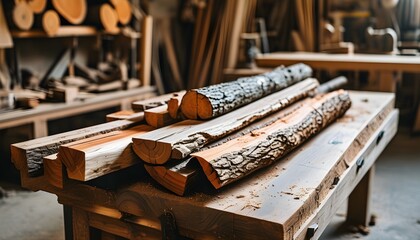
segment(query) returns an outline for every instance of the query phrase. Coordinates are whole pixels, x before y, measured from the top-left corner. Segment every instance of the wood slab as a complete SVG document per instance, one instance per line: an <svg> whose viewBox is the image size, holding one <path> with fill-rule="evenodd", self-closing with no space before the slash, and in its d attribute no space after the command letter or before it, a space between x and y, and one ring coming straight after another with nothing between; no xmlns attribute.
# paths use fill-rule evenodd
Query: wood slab
<svg viewBox="0 0 420 240"><path fill-rule="evenodd" d="M357 154L363 149L373 135L380 127L393 108L394 100L394 95L386 93L350 92L353 105L342 118L334 123L309 141L269 168L258 171L254 174L226 188L209 194L205 193L193 194L187 198L177 196L157 189L148 183L137 183L128 188L121 191L117 197L116 202L119 210L135 215L144 220L157 221L159 216L169 208L174 215L180 232L183 236L194 238L213 237L211 238L270 239L277 238L292 239L295 233L316 210L321 202L331 190L335 178L339 177L349 166L355 162Z"/></svg>

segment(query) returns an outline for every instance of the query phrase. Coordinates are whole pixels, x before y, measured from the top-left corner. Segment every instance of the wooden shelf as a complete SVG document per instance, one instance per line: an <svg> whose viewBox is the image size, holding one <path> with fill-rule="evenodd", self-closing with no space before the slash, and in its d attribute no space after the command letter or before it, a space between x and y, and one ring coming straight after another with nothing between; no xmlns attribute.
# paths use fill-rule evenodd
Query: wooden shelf
<svg viewBox="0 0 420 240"><path fill-rule="evenodd" d="M56 35L52 36L47 35L43 30L16 31L11 31L11 34L13 38L47 38L70 37L82 37L95 36L101 33L102 33L110 35L116 35L121 33L122 31L116 32L118 33L113 33L101 31L91 26L63 26L61 27L60 27Z"/></svg>

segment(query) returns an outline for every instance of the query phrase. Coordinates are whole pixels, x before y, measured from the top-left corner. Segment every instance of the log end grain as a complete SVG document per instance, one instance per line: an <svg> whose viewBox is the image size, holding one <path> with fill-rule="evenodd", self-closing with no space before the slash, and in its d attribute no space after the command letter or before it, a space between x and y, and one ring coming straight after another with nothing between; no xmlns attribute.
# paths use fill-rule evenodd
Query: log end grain
<svg viewBox="0 0 420 240"><path fill-rule="evenodd" d="M132 11L131 6L128 0L111 0L111 2L115 8L119 22L123 25L124 25L128 24L131 20L132 16Z"/></svg>
<svg viewBox="0 0 420 240"><path fill-rule="evenodd" d="M156 165L164 164L165 163L171 159L171 154L172 148L170 144L163 143L159 144L158 144L154 141L142 139L132 138L133 143L133 147L132 145L134 151L138 157L145 162L148 163Z"/></svg>
<svg viewBox="0 0 420 240"><path fill-rule="evenodd" d="M81 24L84 20L86 16L87 12L87 5L86 0L74 0L70 1L66 0L52 0L52 3L54 7L62 17L72 24Z"/></svg>
<svg viewBox="0 0 420 240"><path fill-rule="evenodd" d="M33 12L33 13L38 14L42 13L45 9L47 1L48 0L30 0L32 1L27 1L27 2L29 6Z"/></svg>
<svg viewBox="0 0 420 240"><path fill-rule="evenodd" d="M198 117L201 119L209 119L213 117L213 108L212 104L209 99L209 98L198 93L197 96L197 101Z"/></svg>
<svg viewBox="0 0 420 240"><path fill-rule="evenodd" d="M180 106L182 112L187 119L196 119L198 118L197 103L197 99L198 95L196 91L192 90L186 93L183 98Z"/></svg>
<svg viewBox="0 0 420 240"><path fill-rule="evenodd" d="M85 153L82 151L78 151L74 149L70 149L70 147L65 145L61 145L59 148L58 158L60 159L62 163L66 166L68 177L72 179L83 181L85 181L85 161L83 161L85 158Z"/></svg>
<svg viewBox="0 0 420 240"><path fill-rule="evenodd" d="M222 187L223 186L216 171L213 168L209 162L205 159L199 156L195 156L195 157L198 161L203 171L207 178L216 190Z"/></svg>
<svg viewBox="0 0 420 240"><path fill-rule="evenodd" d="M44 30L47 34L49 36L55 36L57 33L59 29L61 24L59 16L57 12L53 10L49 10L43 15L42 20L42 26Z"/></svg>
<svg viewBox="0 0 420 240"><path fill-rule="evenodd" d="M183 196L185 193L188 177L184 175L175 173L171 171L169 171L166 167L162 166L157 166L145 165L145 168L152 178L154 179L160 184L167 189L173 192L178 195Z"/></svg>
<svg viewBox="0 0 420 240"><path fill-rule="evenodd" d="M24 30L29 30L32 26L34 22L34 15L32 10L28 4L24 1L20 1L20 2L16 4L13 10L13 21L14 23L19 29Z"/></svg>
<svg viewBox="0 0 420 240"><path fill-rule="evenodd" d="M116 12L114 8L109 4L102 4L100 8L100 19L103 26L106 31L112 33L117 33L119 32L119 28L117 27L118 23L118 17Z"/></svg>

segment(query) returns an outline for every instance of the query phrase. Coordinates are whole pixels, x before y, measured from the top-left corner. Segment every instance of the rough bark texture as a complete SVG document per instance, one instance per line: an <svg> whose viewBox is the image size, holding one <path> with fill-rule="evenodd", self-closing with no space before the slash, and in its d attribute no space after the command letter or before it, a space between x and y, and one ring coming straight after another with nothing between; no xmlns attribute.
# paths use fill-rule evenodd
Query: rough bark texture
<svg viewBox="0 0 420 240"><path fill-rule="evenodd" d="M216 125L211 128L191 135L187 138L181 140L173 145L173 150L176 151L181 159L189 155L189 154L198 150L208 143L215 141L252 123L284 108L308 96L308 95L317 85L316 80L305 80L312 83L303 87L297 91L293 91L285 97L277 99L276 101L266 103L264 107L256 109L249 109L248 114L244 115L239 118L233 118L226 121L222 124Z"/></svg>
<svg viewBox="0 0 420 240"><path fill-rule="evenodd" d="M274 92L281 90L297 82L312 76L312 69L308 66L304 64L297 64L284 68L280 67L271 72L251 77L241 78L235 81L214 85L190 91L191 92L197 92L197 109L198 117L204 119L219 116ZM187 112L192 110L187 107L183 107L181 103L181 109L185 116L192 116ZM185 104L185 106L189 106L191 105Z"/></svg>
<svg viewBox="0 0 420 240"><path fill-rule="evenodd" d="M59 146L79 140L124 129L134 125L137 123L126 120L120 120L86 128L69 132L32 140L12 145L12 157L15 163L20 164L27 164L29 177L30 176L34 177L42 174L43 166L43 157L54 154L58 152ZM18 154L14 154L13 148L17 151L23 151L27 159L18 159Z"/></svg>
<svg viewBox="0 0 420 240"><path fill-rule="evenodd" d="M324 101L319 107L312 110L297 123L269 134L265 139L257 143L239 150L224 154L207 162L216 173L218 180L218 184L212 181L213 185L218 188L239 179L260 168L270 165L283 156L301 144L309 138L319 132L329 124L342 115L351 107L351 101L347 93L342 93ZM202 165L204 161L200 161Z"/></svg>

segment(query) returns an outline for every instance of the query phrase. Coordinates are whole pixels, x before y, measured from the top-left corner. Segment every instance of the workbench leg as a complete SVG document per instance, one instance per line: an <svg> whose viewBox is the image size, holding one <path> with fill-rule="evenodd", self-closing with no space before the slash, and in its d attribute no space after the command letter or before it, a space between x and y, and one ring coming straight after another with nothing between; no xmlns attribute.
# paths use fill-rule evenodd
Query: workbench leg
<svg viewBox="0 0 420 240"><path fill-rule="evenodd" d="M353 225L359 225L368 226L370 218L370 201L371 189L373 182L375 168L374 164L369 171L365 175L358 184L350 195L348 201L347 218L347 222Z"/></svg>
<svg viewBox="0 0 420 240"><path fill-rule="evenodd" d="M73 239L76 240L89 240L90 238L90 233L88 216L86 212L82 210L75 207L73 207L72 213L72 217L73 225L72 223L73 229Z"/></svg>
<svg viewBox="0 0 420 240"><path fill-rule="evenodd" d="M72 218L72 209L70 206L64 205L63 204L63 208L64 226L65 240L73 240L73 235Z"/></svg>
<svg viewBox="0 0 420 240"><path fill-rule="evenodd" d="M419 103L416 114L415 123L414 122L413 132L418 133L416 132L420 132L420 103Z"/></svg>

